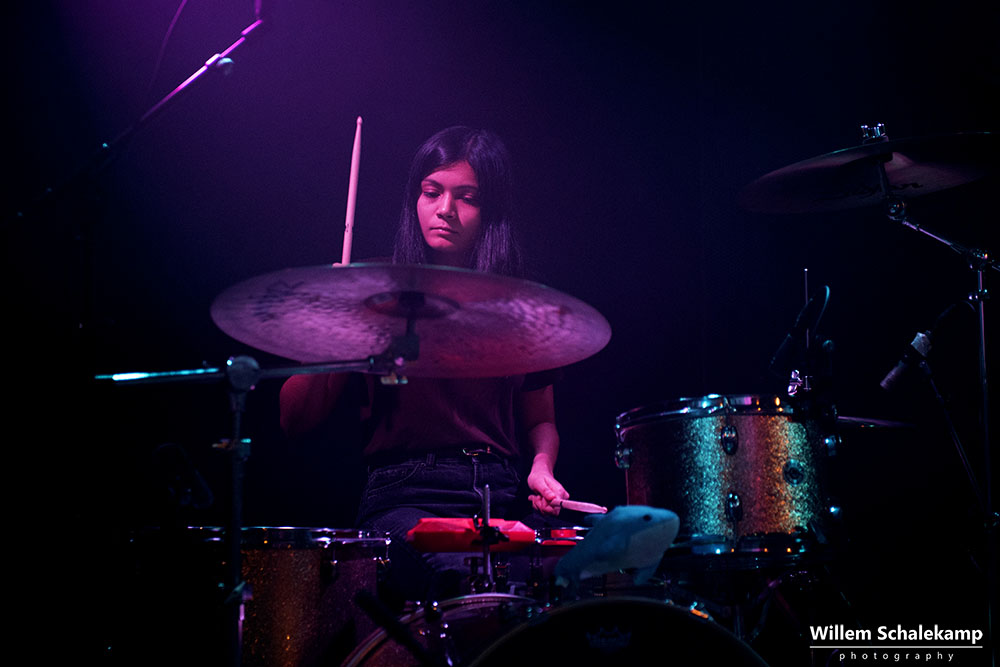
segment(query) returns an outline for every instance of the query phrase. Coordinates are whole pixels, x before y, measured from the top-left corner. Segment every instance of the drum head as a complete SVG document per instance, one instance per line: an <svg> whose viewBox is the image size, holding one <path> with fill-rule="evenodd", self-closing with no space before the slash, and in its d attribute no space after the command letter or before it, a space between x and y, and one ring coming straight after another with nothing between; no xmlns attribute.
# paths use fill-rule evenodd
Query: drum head
<svg viewBox="0 0 1000 667"><path fill-rule="evenodd" d="M766 663L747 645L716 623L689 610L666 603L642 598L614 598L579 601L552 609L525 623L496 642L471 664L481 667L603 664L636 666L651 665L725 665L729 667L766 667Z"/></svg>

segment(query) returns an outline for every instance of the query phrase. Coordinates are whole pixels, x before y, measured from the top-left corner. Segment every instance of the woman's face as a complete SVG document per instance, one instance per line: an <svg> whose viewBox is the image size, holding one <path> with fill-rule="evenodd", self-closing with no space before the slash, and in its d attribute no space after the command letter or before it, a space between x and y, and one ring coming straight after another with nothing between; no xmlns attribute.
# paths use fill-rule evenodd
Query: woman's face
<svg viewBox="0 0 1000 667"><path fill-rule="evenodd" d="M482 226L480 196L477 176L467 161L460 161L441 168L426 176L421 182L421 189L416 206L417 214L424 240L431 249L431 259L433 263L453 266L467 267L473 247L478 239Z"/></svg>

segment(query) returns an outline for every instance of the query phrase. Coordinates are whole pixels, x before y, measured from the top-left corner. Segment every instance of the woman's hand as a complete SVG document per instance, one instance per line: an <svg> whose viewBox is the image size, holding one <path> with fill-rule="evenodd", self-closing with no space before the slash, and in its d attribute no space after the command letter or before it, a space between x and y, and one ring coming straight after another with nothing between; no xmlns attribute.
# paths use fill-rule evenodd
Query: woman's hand
<svg viewBox="0 0 1000 667"><path fill-rule="evenodd" d="M520 405L521 415L527 435L527 440L533 453L532 464L527 480L528 487L533 493L529 495L529 499L536 510L544 514L557 515L560 510L559 501L568 498L569 494L554 476L554 469L559 450L559 437L555 424L553 389L551 385L542 388L522 393Z"/></svg>
<svg viewBox="0 0 1000 667"><path fill-rule="evenodd" d="M560 501L569 498L569 494L553 475L551 468L545 456L536 456L527 479L529 489L536 492L528 496L534 508L540 513L552 515L558 515L560 510Z"/></svg>

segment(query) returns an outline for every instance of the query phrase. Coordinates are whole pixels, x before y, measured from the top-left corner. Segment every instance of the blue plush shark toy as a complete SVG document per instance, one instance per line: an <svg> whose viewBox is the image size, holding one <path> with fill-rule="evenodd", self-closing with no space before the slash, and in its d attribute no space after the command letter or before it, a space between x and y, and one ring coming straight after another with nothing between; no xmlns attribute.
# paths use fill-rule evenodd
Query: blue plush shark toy
<svg viewBox="0 0 1000 667"><path fill-rule="evenodd" d="M679 518L674 512L664 509L638 505L616 507L610 513L589 515L586 520L592 527L584 539L559 560L555 569L556 585L574 589L580 580L622 570L634 570L634 584L643 584L655 573L666 550L670 547L678 532L680 524Z"/></svg>

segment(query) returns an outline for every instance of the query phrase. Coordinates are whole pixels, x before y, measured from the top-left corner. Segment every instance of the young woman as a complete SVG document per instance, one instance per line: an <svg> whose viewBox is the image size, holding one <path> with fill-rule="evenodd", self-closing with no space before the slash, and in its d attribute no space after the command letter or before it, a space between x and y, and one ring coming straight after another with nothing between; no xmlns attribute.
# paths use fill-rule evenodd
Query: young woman
<svg viewBox="0 0 1000 667"><path fill-rule="evenodd" d="M458 581L467 569L460 554L418 554L404 542L406 533L424 517L471 517L482 512L485 485L489 485L492 518L518 518L508 514L515 506L522 461L529 461L527 483L531 505L541 514L558 515L558 502L569 495L553 475L559 447L553 400L553 373L481 379L443 379L411 378L407 385L385 386L368 379L373 434L364 451L370 475L359 506L359 528L392 534L390 577L392 592L401 600L442 599L463 593ZM411 165L393 256L395 263L441 265L519 277L523 262L514 227L509 154L498 137L487 131L453 126L434 135L419 148ZM292 376L281 389L280 405L282 427L292 436L318 426L328 416L347 384L347 374Z"/></svg>

